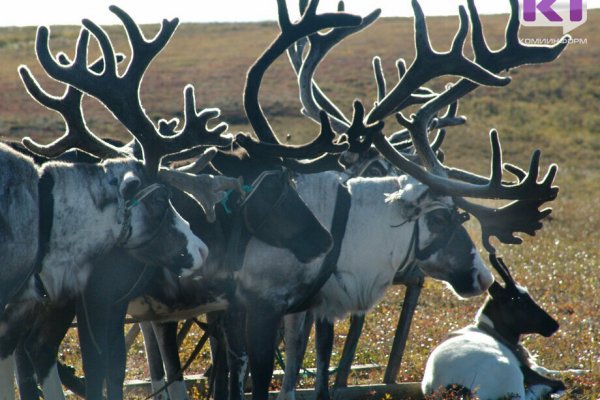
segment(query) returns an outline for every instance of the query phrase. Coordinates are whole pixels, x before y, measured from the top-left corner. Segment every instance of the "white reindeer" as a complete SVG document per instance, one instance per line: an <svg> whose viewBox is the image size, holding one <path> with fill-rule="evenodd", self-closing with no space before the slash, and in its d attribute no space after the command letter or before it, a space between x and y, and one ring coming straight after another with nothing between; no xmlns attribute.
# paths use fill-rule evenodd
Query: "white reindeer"
<svg viewBox="0 0 600 400"><path fill-rule="evenodd" d="M549 378L544 375L560 372L546 369L538 365L528 352L520 343L522 334L536 333L548 337L558 330L559 324L538 305L533 300L526 289L516 284L501 258L490 255L490 261L505 282L504 288L496 281L488 290L489 296L476 315L475 323L450 334L448 338L434 349L427 361L422 382L422 391L426 395L453 388L472 393L482 400L505 398L514 398L531 400L544 398L550 394L559 392L566 389L562 381Z"/></svg>

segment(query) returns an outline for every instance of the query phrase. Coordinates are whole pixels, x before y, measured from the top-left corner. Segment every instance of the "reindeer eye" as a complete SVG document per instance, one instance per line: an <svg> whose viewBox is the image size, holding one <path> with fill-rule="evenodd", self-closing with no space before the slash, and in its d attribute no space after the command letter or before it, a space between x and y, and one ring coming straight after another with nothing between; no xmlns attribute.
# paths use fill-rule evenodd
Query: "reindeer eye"
<svg viewBox="0 0 600 400"><path fill-rule="evenodd" d="M450 214L447 210L443 210L435 210L427 214L427 225L429 229L432 233L441 233L446 230L450 222Z"/></svg>

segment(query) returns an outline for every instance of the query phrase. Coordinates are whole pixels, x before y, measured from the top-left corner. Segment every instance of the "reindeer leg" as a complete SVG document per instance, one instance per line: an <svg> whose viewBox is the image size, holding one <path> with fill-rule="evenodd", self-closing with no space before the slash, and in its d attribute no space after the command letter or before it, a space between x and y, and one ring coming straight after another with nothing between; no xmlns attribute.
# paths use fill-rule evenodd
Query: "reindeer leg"
<svg viewBox="0 0 600 400"><path fill-rule="evenodd" d="M240 400L244 399L246 377L246 373L248 368L248 353L246 349L244 334L243 323L245 316L245 311L237 304L233 302L228 309L223 313L222 328L225 340L220 346L226 353L227 366L229 373L229 400Z"/></svg>
<svg viewBox="0 0 600 400"><path fill-rule="evenodd" d="M277 310L272 306L263 301L252 302L253 306L247 310L246 323L246 339L248 350L252 380L252 400L267 400L270 383L274 367L275 345L277 335L277 331L283 315L283 312Z"/></svg>
<svg viewBox="0 0 600 400"><path fill-rule="evenodd" d="M127 352L124 333L124 324L128 302L122 302L112 306L109 315L108 324L106 328L107 344L111 344L105 349L108 353L108 361L106 375L107 398L110 400L122 400L124 396L123 391L123 386L125 378Z"/></svg>
<svg viewBox="0 0 600 400"><path fill-rule="evenodd" d="M108 362L104 355L109 353L107 343L108 307L92 307L91 302L86 302L86 299L79 299L77 309L77 318L83 369L86 379L86 400L103 400L103 385L107 374Z"/></svg>
<svg viewBox="0 0 600 400"><path fill-rule="evenodd" d="M301 313L289 314L284 317L285 341L285 348L286 358L284 378L278 400L295 400L295 388L305 352L313 322L312 313L303 312Z"/></svg>
<svg viewBox="0 0 600 400"><path fill-rule="evenodd" d="M8 357L0 360L0 387L5 388L0 395L0 400L15 400L14 385L14 368L13 355Z"/></svg>
<svg viewBox="0 0 600 400"><path fill-rule="evenodd" d="M21 341L17 347L14 354L14 359L16 367L16 371L17 385L21 400L38 400L41 394L38 388L37 381L32 363L25 351L23 342ZM7 364L10 364L10 376L6 384L0 383L1 388L13 388L13 383L14 381L12 367L12 359L9 357ZM10 390L10 395L5 399L14 399L14 390ZM0 399L5 400L4 396L0 394Z"/></svg>
<svg viewBox="0 0 600 400"><path fill-rule="evenodd" d="M25 335L29 333L32 324L34 320L34 310L22 309L20 307L8 306L4 313L0 317L0 388L5 389L0 391L0 400L15 400L14 386L15 380L15 357L22 357L27 360L26 354L21 345ZM33 385L37 390L37 386L34 381L33 383L27 383L27 385ZM26 376L31 372L24 371ZM24 380L28 378L24 375Z"/></svg>
<svg viewBox="0 0 600 400"><path fill-rule="evenodd" d="M23 342L22 349L30 362L38 381L42 386L44 399L64 399L64 395L56 364L59 347L62 340L66 334L75 315L75 302L70 301L63 305L46 308L42 314L37 318L32 329ZM18 363L19 374L27 372L26 360L19 356ZM37 399L39 395L31 393L32 399Z"/></svg>
<svg viewBox="0 0 600 400"><path fill-rule="evenodd" d="M221 322L224 312L212 312L207 314L207 323L212 327L217 327L217 329L213 329L213 334L209 337L210 344L212 364L207 374L210 380L209 388L212 392L214 400L229 400L229 368L227 364L227 359L226 328ZM232 394L232 396L243 396L243 389L240 395Z"/></svg>
<svg viewBox="0 0 600 400"><path fill-rule="evenodd" d="M315 386L316 398L319 400L329 400L330 398L328 384L330 360L333 346L334 327L332 323L326 320L317 319L315 324L317 357L317 376Z"/></svg>
<svg viewBox="0 0 600 400"><path fill-rule="evenodd" d="M563 382L560 380L549 378L540 374L529 367L522 366L521 368L524 378L524 382L525 386L545 386L549 387L552 393L559 391L565 390L566 388Z"/></svg>
<svg viewBox="0 0 600 400"><path fill-rule="evenodd" d="M168 322L166 323L152 323L153 328L164 364L166 374L167 382L171 383L167 389L170 400L188 400L187 389L183 378L181 362L180 361L177 343L177 322Z"/></svg>
<svg viewBox="0 0 600 400"><path fill-rule="evenodd" d="M151 378L151 389L153 393L164 387L166 383L164 367L157 339L152 326L152 323L148 322L140 322L140 326L143 337L147 360ZM156 400L164 400L168 399L168 394L162 391L153 397Z"/></svg>

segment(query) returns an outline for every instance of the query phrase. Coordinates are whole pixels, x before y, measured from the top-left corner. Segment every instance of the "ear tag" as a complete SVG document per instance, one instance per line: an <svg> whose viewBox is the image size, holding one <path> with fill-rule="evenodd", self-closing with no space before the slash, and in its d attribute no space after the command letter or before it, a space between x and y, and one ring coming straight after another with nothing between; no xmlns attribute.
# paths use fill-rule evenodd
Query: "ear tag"
<svg viewBox="0 0 600 400"><path fill-rule="evenodd" d="M230 195L235 191L234 189L230 189L226 191L224 196L219 203L222 205L226 214L231 214L233 211L226 205L229 200ZM242 198L245 198L246 195L251 192L253 188L252 187L251 185L243 185L242 187L243 193L244 191Z"/></svg>

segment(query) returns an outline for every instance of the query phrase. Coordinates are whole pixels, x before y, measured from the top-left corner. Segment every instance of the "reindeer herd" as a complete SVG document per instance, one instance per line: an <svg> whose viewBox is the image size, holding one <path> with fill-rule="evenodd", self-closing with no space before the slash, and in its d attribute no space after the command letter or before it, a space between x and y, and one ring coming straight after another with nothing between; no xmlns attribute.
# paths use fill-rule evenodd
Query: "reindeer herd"
<svg viewBox="0 0 600 400"><path fill-rule="evenodd" d="M64 117L65 135L45 146L28 139L0 144L0 253L3 257L0 278L0 398L12 398L14 365L21 399L64 398L56 362L58 346L76 316L86 383L82 393L89 399L122 399L126 360L123 326L126 314L142 322L147 347L161 350L148 355L166 367L166 381L151 367L157 398L187 399L177 350L175 321L208 312L211 333L226 350L227 363L216 375L214 398L242 399L247 370L251 377L253 399L266 399L273 371L278 329L285 319L286 373L279 399L295 399L294 388L313 320L316 325L317 364L316 397L329 399L327 372L332 351L335 321L350 314L361 315L373 308L396 278L416 273L443 281L461 298L491 293L474 326L454 334L435 351L427 364L423 386L424 394L455 385L493 399L513 393L531 399L565 389L561 382L543 376L518 344L520 333L551 334L559 327L512 278L506 266L495 255L492 237L505 244L520 244L519 232L534 235L550 211L541 207L556 198L555 164L540 178L540 151L534 151L527 169L503 163L498 132L490 131L491 167L489 178L446 166L441 148L446 129L464 124L465 118L457 115L457 102L479 86L506 86L511 80L505 72L523 65L550 62L558 57L566 45L530 46L519 42L518 0L510 0L512 12L506 31L506 44L499 50L490 50L473 0L459 10L460 25L447 53L432 49L424 15L417 1L413 0L416 56L410 66L397 60L398 82L389 87L378 56L372 61L377 95L370 109L356 99L351 118L332 101L314 78L317 67L335 45L377 21L379 9L362 18L345 12L317 13L318 0L300 1L301 19L291 22L285 0L278 0L280 34L248 70L242 103L253 132L232 134L216 109L197 110L193 86L185 86L183 120L152 120L141 103L139 92L145 71L173 36L179 22L164 20L157 35L149 40L129 15L116 6L109 7L124 25L131 49L129 61L115 49L106 31L88 19L83 21L73 57L50 52L50 29L39 26L35 43L37 58L48 75L66 86L60 97L46 93L25 65L18 70L30 97ZM297 147L280 142L259 103L260 84L268 68L286 53L297 77L302 113L318 125L315 140ZM128 144L102 139L88 129L81 105L84 95L98 99L133 136ZM462 224L471 216L480 221L483 244L506 287L499 286ZM506 358L513 386L487 387ZM456 78L438 93L425 86L433 79L450 76ZM98 42L102 57L91 62L87 51L91 37ZM479 362L489 365L489 373L470 379ZM470 27L473 59L462 52ZM502 200L502 207L483 206L481 199ZM455 352L469 358L456 367ZM396 120L402 129L395 129L389 119Z"/></svg>

